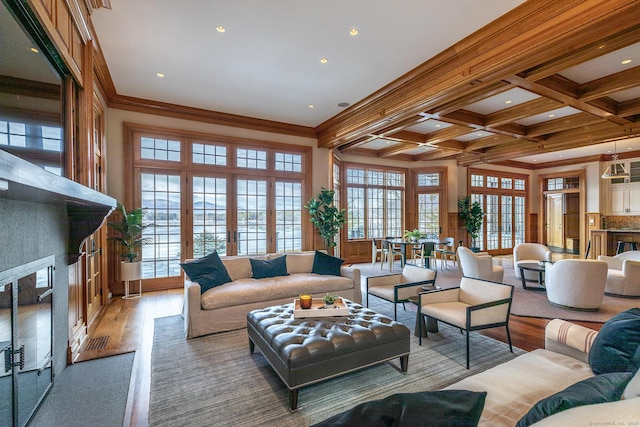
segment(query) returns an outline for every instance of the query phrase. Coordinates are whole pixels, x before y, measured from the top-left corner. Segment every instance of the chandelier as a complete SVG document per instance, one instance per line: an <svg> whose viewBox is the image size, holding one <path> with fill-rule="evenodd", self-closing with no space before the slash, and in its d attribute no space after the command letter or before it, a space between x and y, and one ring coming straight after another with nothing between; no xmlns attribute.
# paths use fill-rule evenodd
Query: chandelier
<svg viewBox="0 0 640 427"><path fill-rule="evenodd" d="M616 143L614 140L614 153L612 156L610 163L607 167L605 171L601 176L602 179L626 178L630 176L623 163L619 163L617 151L616 147Z"/></svg>

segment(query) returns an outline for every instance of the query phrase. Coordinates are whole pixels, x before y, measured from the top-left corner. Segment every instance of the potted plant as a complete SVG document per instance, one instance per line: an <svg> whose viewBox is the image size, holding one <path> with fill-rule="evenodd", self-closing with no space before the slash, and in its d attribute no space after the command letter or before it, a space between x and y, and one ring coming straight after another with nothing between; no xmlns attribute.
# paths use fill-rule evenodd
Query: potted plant
<svg viewBox="0 0 640 427"><path fill-rule="evenodd" d="M424 237L424 233L420 232L418 229L414 229L410 231L409 230L405 230L403 236L405 240L415 242L420 239Z"/></svg>
<svg viewBox="0 0 640 427"><path fill-rule="evenodd" d="M337 300L339 299L339 296L335 294L331 293L328 293L322 297L322 301L324 302L325 306L325 308L332 308Z"/></svg>
<svg viewBox="0 0 640 427"><path fill-rule="evenodd" d="M141 208L136 208L128 213L122 203L118 203L117 208L122 217L119 221L111 221L106 224L116 232L117 236L108 239L118 242L125 251L120 255L123 259L120 264L119 279L125 282L126 285L125 298L129 298L129 294L128 287L129 281L141 279L141 263L135 260L139 257L138 249L149 240L143 237L143 230L150 225L143 224L144 210Z"/></svg>
<svg viewBox="0 0 640 427"><path fill-rule="evenodd" d="M471 245L470 249L477 252L479 249L476 245L476 240L479 236L479 232L482 226L484 215L481 203L477 201L471 202L471 198L468 194L466 197L458 200L459 218L465 222L465 227L471 237Z"/></svg>
<svg viewBox="0 0 640 427"><path fill-rule="evenodd" d="M304 207L309 213L311 217L310 220L318 231L320 235L324 240L324 249L326 250L332 247L336 246L335 237L339 232L345 221L345 209L338 209L333 204L334 195L335 191L324 188L323 187L316 198L312 198Z"/></svg>

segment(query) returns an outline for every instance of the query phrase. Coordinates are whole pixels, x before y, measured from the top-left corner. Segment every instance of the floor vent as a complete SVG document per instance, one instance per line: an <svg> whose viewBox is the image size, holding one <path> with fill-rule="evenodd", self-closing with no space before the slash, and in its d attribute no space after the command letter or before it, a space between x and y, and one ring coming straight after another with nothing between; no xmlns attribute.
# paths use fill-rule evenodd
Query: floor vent
<svg viewBox="0 0 640 427"><path fill-rule="evenodd" d="M95 337L90 339L84 351L90 351L101 350L105 349L109 338L109 336L102 336L100 337Z"/></svg>

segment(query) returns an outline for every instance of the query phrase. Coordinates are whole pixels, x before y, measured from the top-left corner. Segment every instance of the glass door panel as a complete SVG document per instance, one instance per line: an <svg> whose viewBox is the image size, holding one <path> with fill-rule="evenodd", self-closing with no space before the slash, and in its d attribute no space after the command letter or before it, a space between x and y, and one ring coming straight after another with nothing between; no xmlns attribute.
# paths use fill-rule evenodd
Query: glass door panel
<svg viewBox="0 0 640 427"><path fill-rule="evenodd" d="M6 361L12 348L12 324L11 320L12 300L12 283L4 283L0 285L0 361L2 368L0 372L0 419L8 425L13 425L13 416L12 397L13 393L12 374L13 369Z"/></svg>
<svg viewBox="0 0 640 427"><path fill-rule="evenodd" d="M198 258L206 255L215 250L220 255L227 255L227 233L228 229L227 202L227 186L228 182L227 178L205 177L195 177L192 179L193 185L192 193L193 197L193 257Z"/></svg>
<svg viewBox="0 0 640 427"><path fill-rule="evenodd" d="M501 219L502 221L500 229L501 231L501 249L513 248L513 197L502 195L501 198Z"/></svg>
<svg viewBox="0 0 640 427"><path fill-rule="evenodd" d="M268 186L266 180L237 179L237 232L233 239L237 242L237 255L262 254L267 253L267 190Z"/></svg>
<svg viewBox="0 0 640 427"><path fill-rule="evenodd" d="M487 250L495 250L499 249L500 227L499 204L499 197L496 195L486 195L486 222L487 230L486 234Z"/></svg>
<svg viewBox="0 0 640 427"><path fill-rule="evenodd" d="M141 207L145 210L144 222L151 225L144 230L143 237L148 239L148 243L142 246L142 279L169 277L179 277L181 273L180 262L181 240L181 175L141 173L142 197Z"/></svg>
<svg viewBox="0 0 640 427"><path fill-rule="evenodd" d="M276 182L275 209L276 246L275 251L281 252L302 251L302 237L301 233L302 217L302 186L300 182Z"/></svg>
<svg viewBox="0 0 640 427"><path fill-rule="evenodd" d="M424 193L422 194L418 194L418 229L430 238L437 238L440 233L440 211L439 207L440 203L440 197L439 193Z"/></svg>

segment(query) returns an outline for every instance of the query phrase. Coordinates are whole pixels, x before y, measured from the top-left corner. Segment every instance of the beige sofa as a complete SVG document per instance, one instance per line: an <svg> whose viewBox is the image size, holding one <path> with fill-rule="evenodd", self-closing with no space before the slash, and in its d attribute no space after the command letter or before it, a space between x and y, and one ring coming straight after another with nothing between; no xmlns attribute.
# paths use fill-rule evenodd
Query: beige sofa
<svg viewBox="0 0 640 427"><path fill-rule="evenodd" d="M545 349L539 349L522 355L503 364L466 378L447 387L448 390L457 390L486 391L487 395L479 426L513 426L540 400L594 375L588 363L588 352L598 332L563 320L554 319L547 326L545 336ZM636 425L640 420L640 397L636 397L609 403L577 407L550 416L535 424L553 426L569 425L576 426L601 425ZM609 422L614 424L603 424Z"/></svg>
<svg viewBox="0 0 640 427"><path fill-rule="evenodd" d="M340 269L341 276L312 274L315 252L288 253L286 258L287 276L281 276L257 279L253 279L250 258L265 260L274 259L284 254L270 254L252 257L248 256L221 257L222 261L232 281L208 290L201 295L200 284L185 279L183 315L185 331L187 339L211 333L240 329L246 327L246 316L252 310L291 302L302 293L308 293L318 298L329 292L358 303L362 300L359 269L343 266Z"/></svg>

